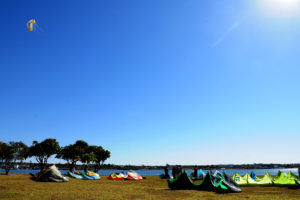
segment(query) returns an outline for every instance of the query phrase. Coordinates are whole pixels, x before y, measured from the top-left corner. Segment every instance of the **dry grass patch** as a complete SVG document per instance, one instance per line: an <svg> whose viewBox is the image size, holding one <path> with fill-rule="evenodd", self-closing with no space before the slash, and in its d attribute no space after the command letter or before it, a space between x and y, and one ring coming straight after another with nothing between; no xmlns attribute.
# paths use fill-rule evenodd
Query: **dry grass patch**
<svg viewBox="0 0 300 200"><path fill-rule="evenodd" d="M78 180L70 178L70 182L64 183L40 182L36 182L30 179L30 175L24 174L12 174L10 175L0 175L0 199L29 200L41 200L45 199L54 200L68 200L77 199L86 200L135 199L168 199L172 200L177 199L241 199L281 199L300 199L300 189L296 190L286 188L272 187L243 187L243 193L219 194L213 192L186 190L168 190L167 181L163 180L158 177L148 176L146 180L139 181L109 180L103 175L100 180Z"/></svg>

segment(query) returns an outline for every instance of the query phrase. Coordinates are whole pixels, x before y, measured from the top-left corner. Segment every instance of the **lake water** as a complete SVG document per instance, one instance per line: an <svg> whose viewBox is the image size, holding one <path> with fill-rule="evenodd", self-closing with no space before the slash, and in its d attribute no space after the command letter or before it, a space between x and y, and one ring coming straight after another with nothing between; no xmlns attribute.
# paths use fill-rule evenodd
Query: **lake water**
<svg viewBox="0 0 300 200"><path fill-rule="evenodd" d="M225 171L227 174L232 175L237 172L238 173L241 175L245 175L247 173L251 173L252 171L257 175L263 175L267 172L272 175L276 175L277 174L279 170L283 172L287 173L290 171L297 175L298 175L298 169L296 168L287 168L283 169L231 169L219 170L220 172ZM164 172L163 168L162 170L135 170L137 173L143 176L158 176L164 173ZM109 175L115 172L122 172L122 170L99 170L98 174L99 173L101 175ZM39 170L11 170L10 173L35 173L39 172ZM69 171L67 170L61 170L60 169L61 173L65 174ZM188 174L192 173L192 170L186 170ZM6 172L2 169L0 169L0 172ZM172 175L171 170L169 170L169 174ZM207 171L207 170L203 170L205 174ZM126 170L123 171L126 172Z"/></svg>

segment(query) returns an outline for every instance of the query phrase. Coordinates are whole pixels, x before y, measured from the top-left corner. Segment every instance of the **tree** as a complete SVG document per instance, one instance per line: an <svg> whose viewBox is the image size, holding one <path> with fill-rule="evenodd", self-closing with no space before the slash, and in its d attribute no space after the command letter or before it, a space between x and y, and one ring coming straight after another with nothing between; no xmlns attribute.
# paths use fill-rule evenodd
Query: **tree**
<svg viewBox="0 0 300 200"><path fill-rule="evenodd" d="M72 171L72 167L75 165L79 158L77 159L75 155L74 154L74 145L70 145L63 147L59 152L56 157L58 158L62 158L62 159L66 160L69 166L69 170Z"/></svg>
<svg viewBox="0 0 300 200"><path fill-rule="evenodd" d="M95 161L96 159L95 155L92 153L86 153L82 155L80 161L85 165L85 169L88 169L90 163Z"/></svg>
<svg viewBox="0 0 300 200"><path fill-rule="evenodd" d="M3 161L5 158L4 154L6 147L7 144L5 143L0 141L0 156L1 164L3 164Z"/></svg>
<svg viewBox="0 0 300 200"><path fill-rule="evenodd" d="M29 147L27 145L20 141L21 142L16 142L15 145L17 149L16 156L15 154L16 160L19 160L21 165L22 165L23 161L23 160L27 159L27 158L29 155Z"/></svg>
<svg viewBox="0 0 300 200"><path fill-rule="evenodd" d="M41 170L42 170L46 167L48 159L53 155L58 153L60 149L59 143L55 140L57 139L48 138L40 143L36 141L33 141L33 143L31 147L29 149L29 157L35 157L36 161L39 163L40 169Z"/></svg>
<svg viewBox="0 0 300 200"><path fill-rule="evenodd" d="M76 144L71 144L67 146L63 147L57 155L57 158L61 158L65 160L66 160L69 165L69 170L72 171L72 168L75 167L77 162L81 160L82 156L86 153L89 146L88 143L82 140L78 140L74 143Z"/></svg>
<svg viewBox="0 0 300 200"><path fill-rule="evenodd" d="M14 142L9 142L9 144L8 144L1 142L0 143L0 157L2 165L4 162L4 166L5 170L7 176L9 172L12 168L17 158L18 154L17 155L18 149L18 145Z"/></svg>
<svg viewBox="0 0 300 200"><path fill-rule="evenodd" d="M94 145L89 147L89 152L90 152L95 155L95 158L93 162L95 163L95 167L94 171L97 172L98 172L98 169L99 171L101 165L103 165L104 161L108 158L110 157L110 151L103 149L103 147L102 146L98 146Z"/></svg>

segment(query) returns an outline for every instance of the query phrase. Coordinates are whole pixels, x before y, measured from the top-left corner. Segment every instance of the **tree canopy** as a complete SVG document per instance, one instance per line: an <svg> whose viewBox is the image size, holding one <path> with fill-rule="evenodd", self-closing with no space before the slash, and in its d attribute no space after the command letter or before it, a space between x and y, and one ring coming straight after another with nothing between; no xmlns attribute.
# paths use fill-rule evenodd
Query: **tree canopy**
<svg viewBox="0 0 300 200"><path fill-rule="evenodd" d="M9 142L8 144L3 142L0 142L0 155L1 163L5 163L4 164L5 171L7 176L9 172L13 167L13 166L17 159L18 160L22 161L22 160L27 158L28 147L22 142Z"/></svg>
<svg viewBox="0 0 300 200"><path fill-rule="evenodd" d="M76 144L71 144L61 148L61 149L57 155L56 157L59 158L66 160L69 165L71 171L74 166L75 168L76 163L82 159L82 157L86 152L89 146L88 143L82 140L78 140L74 143Z"/></svg>
<svg viewBox="0 0 300 200"><path fill-rule="evenodd" d="M99 169L101 164L103 164L106 159L110 157L110 153L108 150L104 150L102 146L97 146L95 145L89 146L88 143L82 140L78 140L73 144L68 145L62 148L61 149L59 153L57 154L57 158L61 158L65 160L66 160L69 165L70 171L71 171L73 167L75 167L76 163L79 161L86 165L90 165L88 164L93 163L95 164L95 171L99 171L97 170Z"/></svg>
<svg viewBox="0 0 300 200"><path fill-rule="evenodd" d="M22 164L23 160L25 160L29 155L29 147L27 145L20 141L21 142L15 142L15 145L17 149L16 155L15 153L16 160L19 160Z"/></svg>
<svg viewBox="0 0 300 200"><path fill-rule="evenodd" d="M35 157L36 161L39 163L41 171L43 169L47 164L48 159L53 155L58 153L60 149L59 143L55 140L57 139L48 138L41 142L33 141L33 143L31 147L29 149L29 157Z"/></svg>
<svg viewBox="0 0 300 200"><path fill-rule="evenodd" d="M77 162L81 162L87 166L90 164L94 164L95 168L95 172L99 170L101 165L103 165L104 161L110 157L110 151L106 150L101 146L91 145L91 146L86 142L82 140L78 140L73 144L68 145L61 148L57 140L52 138L48 138L41 142L33 141L32 145L29 147L22 142L9 142L8 144L0 141L0 162L5 165L7 172L12 168L14 163L17 161L22 164L23 160L29 157L34 157L38 163L41 170L44 169L48 162L48 160L51 156L56 154L56 158L60 158L66 161L69 165L70 171L75 167Z"/></svg>
<svg viewBox="0 0 300 200"><path fill-rule="evenodd" d="M98 146L94 145L89 147L89 152L90 152L95 155L95 159L93 161L95 164L95 171L98 171L101 165L102 163L103 165L104 161L110 157L110 151L103 149L103 147L102 146Z"/></svg>

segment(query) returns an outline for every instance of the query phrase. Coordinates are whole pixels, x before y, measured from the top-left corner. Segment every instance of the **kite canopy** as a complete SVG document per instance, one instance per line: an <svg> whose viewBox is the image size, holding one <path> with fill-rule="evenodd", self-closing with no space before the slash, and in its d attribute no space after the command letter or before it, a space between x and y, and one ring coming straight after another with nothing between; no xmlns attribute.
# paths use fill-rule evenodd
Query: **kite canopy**
<svg viewBox="0 0 300 200"><path fill-rule="evenodd" d="M49 167L49 168L42 171L38 173L33 175L33 179L37 181L50 182L68 182L69 180L68 178L62 175L55 165L53 165Z"/></svg>
<svg viewBox="0 0 300 200"><path fill-rule="evenodd" d="M294 186L298 184L299 180L297 176L291 172L287 175L285 173L279 172L275 178L273 179L269 173L267 172L262 179L253 180L253 178L248 173L244 176L242 176L236 173L232 177L238 185L267 185L290 186Z"/></svg>
<svg viewBox="0 0 300 200"><path fill-rule="evenodd" d="M288 186L297 185L297 184L296 180L299 178L297 176L293 176L292 173L289 173L289 175L287 175L284 173L280 172L279 174L278 172L279 176L272 182L276 185L279 185L284 186L284 185Z"/></svg>
<svg viewBox="0 0 300 200"><path fill-rule="evenodd" d="M238 184L227 174L223 171L222 178L223 176L222 184L226 186L229 190L229 191L234 192L240 192L242 191Z"/></svg>
<svg viewBox="0 0 300 200"><path fill-rule="evenodd" d="M232 178L238 185L247 185L248 183L246 179L243 178L245 177L243 177L237 173L235 173Z"/></svg>
<svg viewBox="0 0 300 200"><path fill-rule="evenodd" d="M143 179L142 176L141 176L135 172L131 170L126 174L126 175L122 173L113 173L107 177L107 178L111 180L118 179L134 180L141 180Z"/></svg>
<svg viewBox="0 0 300 200"><path fill-rule="evenodd" d="M68 172L68 175L73 178L78 179L86 179L80 174L70 172Z"/></svg>
<svg viewBox="0 0 300 200"><path fill-rule="evenodd" d="M92 178L93 179L100 179L100 175L97 173L95 173L91 171L87 171L86 174L88 176Z"/></svg>
<svg viewBox="0 0 300 200"><path fill-rule="evenodd" d="M117 179L115 180L120 180L125 178L125 175L122 173L113 173L107 177L108 179L112 180Z"/></svg>
<svg viewBox="0 0 300 200"><path fill-rule="evenodd" d="M100 178L99 174L94 173L90 171L86 172L88 173L82 172L81 171L81 175L82 175L84 179L89 180L93 180L100 179ZM89 174L91 175L88 175Z"/></svg>
<svg viewBox="0 0 300 200"><path fill-rule="evenodd" d="M73 178L77 179L90 180L100 179L100 178L99 174L89 171L85 172L87 173L83 172L77 172L71 173L73 172L68 172L68 175Z"/></svg>
<svg viewBox="0 0 300 200"><path fill-rule="evenodd" d="M125 177L125 179L130 180L142 180L143 179L142 176L141 176L135 172L131 170L130 170Z"/></svg>
<svg viewBox="0 0 300 200"><path fill-rule="evenodd" d="M271 176L267 172L265 175L262 179L257 179L257 181L252 178L250 174L247 173L246 175L242 177L242 176L237 173L235 173L232 178L233 178L238 185L269 185L273 183L272 180Z"/></svg>
<svg viewBox="0 0 300 200"><path fill-rule="evenodd" d="M194 173L192 173L190 174L190 178L193 180L200 180L204 178L205 174L202 170L203 169L201 169L197 171L197 173L196 177Z"/></svg>
<svg viewBox="0 0 300 200"><path fill-rule="evenodd" d="M32 19L27 22L27 27L29 31L33 31L34 27L34 23L35 25L36 23L35 19Z"/></svg>
<svg viewBox="0 0 300 200"><path fill-rule="evenodd" d="M213 175L209 172L208 171L204 178L199 184L195 184L188 176L185 170L181 174L174 179L170 179L168 180L168 184L169 188L174 190L183 189L190 189L199 190L212 191L224 193L231 192L240 192L242 191L240 187L236 184L234 180L231 179L227 174L218 172Z"/></svg>
<svg viewBox="0 0 300 200"><path fill-rule="evenodd" d="M257 178L254 172L252 171L250 174L251 178L256 181L257 181Z"/></svg>

